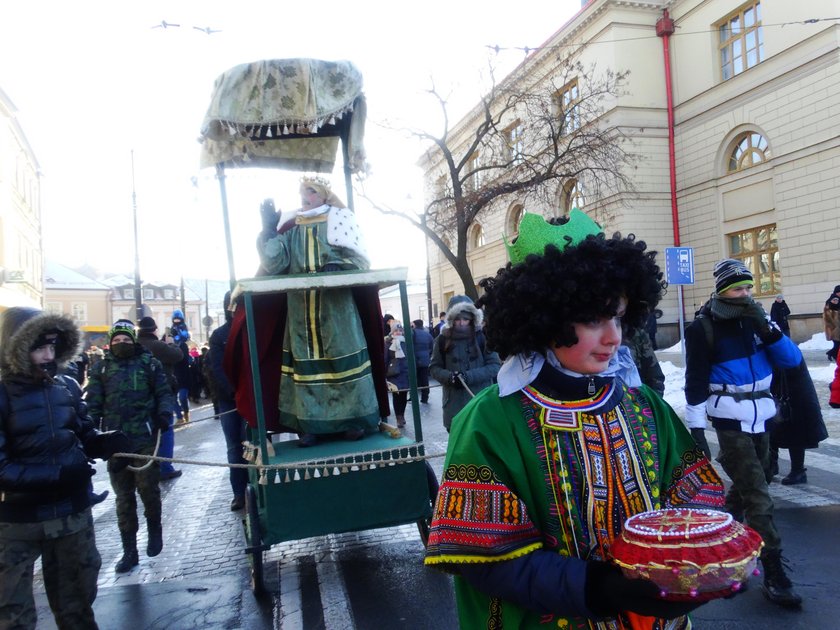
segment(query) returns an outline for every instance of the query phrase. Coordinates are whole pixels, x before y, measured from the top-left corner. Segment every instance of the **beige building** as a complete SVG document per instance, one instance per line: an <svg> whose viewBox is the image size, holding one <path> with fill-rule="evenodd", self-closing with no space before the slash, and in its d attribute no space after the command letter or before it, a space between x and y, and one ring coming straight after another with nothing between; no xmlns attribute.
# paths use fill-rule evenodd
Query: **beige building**
<svg viewBox="0 0 840 630"><path fill-rule="evenodd" d="M0 88L0 310L13 306L29 306L41 308L43 299L43 261L41 240L40 172L38 162L16 118L16 107Z"/></svg>
<svg viewBox="0 0 840 630"><path fill-rule="evenodd" d="M47 260L45 264L44 286L45 290L45 311L68 314L84 330L100 330L109 328L112 322L110 304L111 288L76 271L52 261Z"/></svg>
<svg viewBox="0 0 840 630"><path fill-rule="evenodd" d="M798 341L821 329L818 318L826 298L840 279L840 99L840 0L792 2L785 0L685 0L657 1L591 0L505 81L549 81L558 56L574 50L583 65L630 72L625 92L607 103L602 117L619 126L641 158L629 175L636 189L633 195L621 191L604 198L588 197L586 177L559 185L553 207L540 207L510 198L480 217L469 236L468 256L477 283L507 262L501 234L514 234L523 209L553 217L576 205L603 223L607 232L634 233L660 252L675 245L693 248L695 284L684 286L684 313L688 321L712 292L712 265L722 257L742 258L755 274L757 297L768 309L776 293L783 293L793 313L792 334ZM461 281L433 245L428 247L434 304L445 304L452 294L463 292ZM677 339L678 291L672 284L664 300L660 327L665 344ZM430 191L443 173L439 157L431 152L421 161ZM466 142L477 121L475 110L456 126L451 137ZM673 123L673 169L669 157L669 93ZM666 79L666 50L671 79Z"/></svg>

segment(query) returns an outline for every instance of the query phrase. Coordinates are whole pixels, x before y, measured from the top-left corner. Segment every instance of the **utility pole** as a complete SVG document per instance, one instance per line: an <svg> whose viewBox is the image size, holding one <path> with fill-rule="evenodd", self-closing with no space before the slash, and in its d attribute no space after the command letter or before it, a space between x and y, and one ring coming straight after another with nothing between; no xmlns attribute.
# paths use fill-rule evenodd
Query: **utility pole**
<svg viewBox="0 0 840 630"><path fill-rule="evenodd" d="M135 263L134 278L135 286L134 290L135 298L135 322L139 322L143 315L141 286L140 271L137 208L135 180L134 163L134 153L132 148L131 153L132 187L132 197L133 217L134 233Z"/></svg>

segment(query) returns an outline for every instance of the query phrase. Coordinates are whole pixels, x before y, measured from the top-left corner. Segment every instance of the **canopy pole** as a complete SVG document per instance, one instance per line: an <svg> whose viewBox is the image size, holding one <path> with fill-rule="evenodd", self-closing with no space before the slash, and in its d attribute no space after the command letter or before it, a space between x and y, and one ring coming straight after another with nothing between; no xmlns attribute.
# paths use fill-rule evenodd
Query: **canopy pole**
<svg viewBox="0 0 840 630"><path fill-rule="evenodd" d="M224 163L217 163L216 168L216 176L219 182L220 188L227 254L228 260L230 288L232 292L236 285L236 276L234 266L232 243L225 180Z"/></svg>
<svg viewBox="0 0 840 630"><path fill-rule="evenodd" d="M342 151L343 164L348 208L355 210L354 205L352 181L352 172L349 153L349 133L350 131L349 116L345 116L339 127L339 135Z"/></svg>

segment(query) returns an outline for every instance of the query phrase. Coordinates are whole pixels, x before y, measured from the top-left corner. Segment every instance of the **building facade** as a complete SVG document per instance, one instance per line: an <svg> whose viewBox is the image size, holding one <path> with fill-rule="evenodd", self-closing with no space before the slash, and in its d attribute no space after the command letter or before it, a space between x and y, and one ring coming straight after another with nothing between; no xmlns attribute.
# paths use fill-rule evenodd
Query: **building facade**
<svg viewBox="0 0 840 630"><path fill-rule="evenodd" d="M659 252L676 245L692 248L696 284L683 286L684 316L689 321L713 291L712 266L722 257L741 258L756 277L756 296L768 309L776 294L783 293L792 312L792 335L800 341L821 329L819 314L832 288L840 282L840 252L834 242L840 226L840 25L840 0L811 0L797 3L778 0L683 0L661 1L591 0L504 81L548 81L560 55L575 54L583 65L630 72L624 91L606 103L602 116L619 128L639 158L629 175L635 189L596 198L587 194L587 180L563 182L553 194L554 203L539 205L510 198L481 215L469 234L468 257L476 282L495 273L507 260L501 235L514 236L523 210L556 217L577 205L603 224L607 232L634 233ZM464 289L457 275L433 245L428 247L434 302L442 304ZM672 285L665 296L660 324L665 344L678 338L678 289ZM422 162L428 191L433 189L444 167L431 151ZM478 119L474 111L459 123L451 137L467 141Z"/></svg>
<svg viewBox="0 0 840 630"><path fill-rule="evenodd" d="M7 95L0 88L0 310L13 306L28 306L40 308L43 302L43 261L41 231L40 171L36 158L16 118L16 108Z"/></svg>

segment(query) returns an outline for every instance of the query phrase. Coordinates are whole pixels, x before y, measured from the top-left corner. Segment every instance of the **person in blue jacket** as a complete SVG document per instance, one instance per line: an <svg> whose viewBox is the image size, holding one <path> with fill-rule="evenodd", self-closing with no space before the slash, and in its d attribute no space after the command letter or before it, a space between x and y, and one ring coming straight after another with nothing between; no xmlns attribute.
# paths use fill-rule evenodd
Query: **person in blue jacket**
<svg viewBox="0 0 840 630"><path fill-rule="evenodd" d="M776 405L770 389L774 367L785 369L798 367L803 358L797 346L770 321L762 307L752 297L753 275L740 260L723 259L714 266L715 292L686 331L685 421L697 443L708 455L710 451L704 433L708 418L716 432L720 448L718 460L733 483L726 497L726 510L759 532L765 543L760 559L764 569L763 593L771 602L787 607L800 607L802 599L794 590L782 564L780 537L773 520L773 502L768 489L765 473L769 465L770 422L776 414Z"/></svg>

